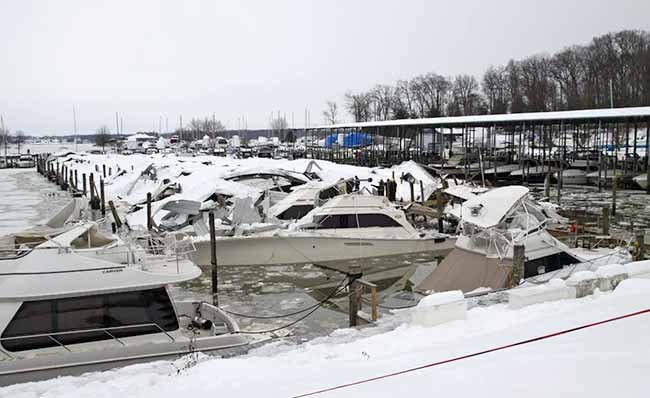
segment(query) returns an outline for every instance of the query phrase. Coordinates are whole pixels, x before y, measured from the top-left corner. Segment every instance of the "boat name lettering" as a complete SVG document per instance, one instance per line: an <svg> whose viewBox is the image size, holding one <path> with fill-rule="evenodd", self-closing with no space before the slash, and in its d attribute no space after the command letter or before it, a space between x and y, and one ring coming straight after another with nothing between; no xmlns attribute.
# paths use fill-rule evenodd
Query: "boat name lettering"
<svg viewBox="0 0 650 398"><path fill-rule="evenodd" d="M106 269L101 272L103 273L110 273L121 272L124 270L121 268L117 268L113 269Z"/></svg>

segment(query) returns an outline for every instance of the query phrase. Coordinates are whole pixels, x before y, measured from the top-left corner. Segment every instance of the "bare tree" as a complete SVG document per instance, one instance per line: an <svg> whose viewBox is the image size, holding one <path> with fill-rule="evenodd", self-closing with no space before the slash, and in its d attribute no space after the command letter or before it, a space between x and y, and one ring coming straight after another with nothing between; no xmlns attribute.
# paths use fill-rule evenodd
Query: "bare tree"
<svg viewBox="0 0 650 398"><path fill-rule="evenodd" d="M105 148L105 145L109 143L110 139L110 130L106 125L102 125L96 130L95 139L95 145L97 146L101 146L102 150L103 152Z"/></svg>
<svg viewBox="0 0 650 398"><path fill-rule="evenodd" d="M500 114L508 112L508 94L509 90L507 73L505 67L491 67L484 73L483 80L482 89L488 100L487 104L489 113L492 114Z"/></svg>
<svg viewBox="0 0 650 398"><path fill-rule="evenodd" d="M338 106L336 102L332 101L327 101L326 105L326 109L323 111L323 115L325 122L325 124L332 124L330 125L336 124L339 122L338 117Z"/></svg>
<svg viewBox="0 0 650 398"><path fill-rule="evenodd" d="M281 132L287 129L288 125L286 118L282 117L279 117L272 119L270 123L270 126L273 132Z"/></svg>
<svg viewBox="0 0 650 398"><path fill-rule="evenodd" d="M362 122L369 121L371 116L371 99L369 94L365 93L361 93L355 94L349 92L345 94L346 106L347 110L353 117L355 122Z"/></svg>
<svg viewBox="0 0 650 398"><path fill-rule="evenodd" d="M20 149L21 145L25 142L26 136L25 132L21 130L17 130L15 133L14 140L14 142L17 146L18 153L20 153Z"/></svg>
<svg viewBox="0 0 650 398"><path fill-rule="evenodd" d="M451 104L450 115L457 116L473 115L476 114L485 113L486 110L482 99L478 91L479 85L476 79L470 75L458 75L454 80L452 92L453 99Z"/></svg>

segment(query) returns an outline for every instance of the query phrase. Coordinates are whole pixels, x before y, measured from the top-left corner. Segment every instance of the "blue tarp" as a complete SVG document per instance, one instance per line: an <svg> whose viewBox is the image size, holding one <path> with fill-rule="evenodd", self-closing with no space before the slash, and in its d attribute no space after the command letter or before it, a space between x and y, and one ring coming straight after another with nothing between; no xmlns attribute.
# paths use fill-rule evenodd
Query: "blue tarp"
<svg viewBox="0 0 650 398"><path fill-rule="evenodd" d="M342 147L349 148L362 147L372 145L372 137L365 133L353 132L344 134ZM338 143L338 134L331 134L325 137L325 147L330 148L333 146L331 145Z"/></svg>

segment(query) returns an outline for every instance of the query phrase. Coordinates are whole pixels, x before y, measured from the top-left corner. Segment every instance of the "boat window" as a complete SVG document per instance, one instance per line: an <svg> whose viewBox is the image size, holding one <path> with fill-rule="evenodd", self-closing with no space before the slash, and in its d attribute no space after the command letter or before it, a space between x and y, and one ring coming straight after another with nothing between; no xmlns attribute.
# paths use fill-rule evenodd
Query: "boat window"
<svg viewBox="0 0 650 398"><path fill-rule="evenodd" d="M117 293L51 300L24 302L2 335L2 346L9 351L19 351L56 346L57 342L48 337L29 337L5 340L7 338L44 334L51 335L62 344L67 345L109 339L111 334L118 338L160 332L160 329L170 331L178 329L178 321L170 299L164 287L151 290ZM140 327L120 328L120 326L149 325ZM103 331L87 331L94 329L107 329L110 335ZM74 332L78 333L56 334L63 332ZM150 324L157 324L159 328Z"/></svg>
<svg viewBox="0 0 650 398"><path fill-rule="evenodd" d="M316 229L336 229L357 228L356 216L354 214L350 215L336 215L318 216L314 217L314 223L317 224Z"/></svg>
<svg viewBox="0 0 650 398"><path fill-rule="evenodd" d="M359 227L400 227L401 225L396 221L390 217L382 214L347 214L345 215L340 215L318 216L314 217L314 223L318 225L317 229L334 229L357 228L357 218Z"/></svg>
<svg viewBox="0 0 650 398"><path fill-rule="evenodd" d="M525 262L524 278L532 277L541 274L557 270L569 265L579 263L580 261L572 256L565 252L558 253Z"/></svg>
<svg viewBox="0 0 650 398"><path fill-rule="evenodd" d="M358 217L360 227L399 227L401 226L397 221L390 217L386 215L382 214L359 214Z"/></svg>
<svg viewBox="0 0 650 398"><path fill-rule="evenodd" d="M277 218L283 220L290 220L299 219L303 217L310 212L314 208L313 205L294 205L278 215Z"/></svg>

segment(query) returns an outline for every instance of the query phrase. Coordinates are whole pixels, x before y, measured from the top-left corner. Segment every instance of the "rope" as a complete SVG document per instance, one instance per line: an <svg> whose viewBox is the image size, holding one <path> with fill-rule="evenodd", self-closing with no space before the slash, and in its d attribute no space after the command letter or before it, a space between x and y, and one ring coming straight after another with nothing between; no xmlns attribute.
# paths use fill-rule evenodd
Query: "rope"
<svg viewBox="0 0 650 398"><path fill-rule="evenodd" d="M244 334L263 334L270 333L290 327L296 324L305 319L312 314L317 310L322 307L323 304L337 294L345 289L351 284L353 280L351 280L339 289L334 291L329 295L327 299L322 302L306 314L305 315L290 323L282 326L267 330L257 331L239 331L239 333Z"/></svg>
<svg viewBox="0 0 650 398"><path fill-rule="evenodd" d="M367 383L429 368L466 359L531 343L544 340L585 329L601 325L623 319L645 314L650 313L650 309L643 310L600 321L579 326L572 328L505 345L473 353L435 362L403 370L353 382L297 395L291 398L299 398L317 395L353 386Z"/></svg>
<svg viewBox="0 0 650 398"><path fill-rule="evenodd" d="M221 310L231 315L245 318L258 319L279 319L288 317L299 314L305 312L322 305L334 296L332 294L325 299L313 305L297 311L290 313L281 315L261 316L246 314L239 313L232 311L227 310L221 307L219 307ZM336 287L334 291L334 294L338 293L341 287L348 278L344 278Z"/></svg>

